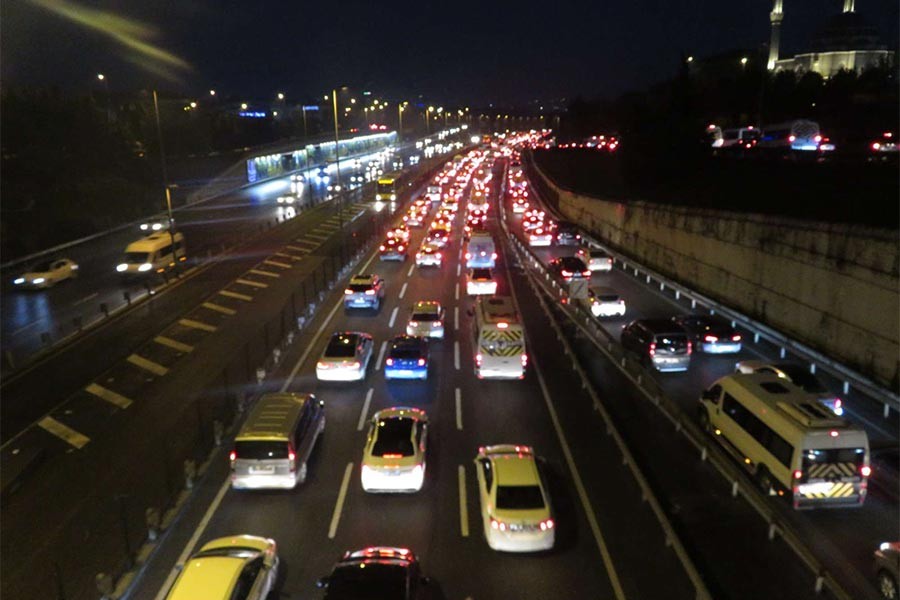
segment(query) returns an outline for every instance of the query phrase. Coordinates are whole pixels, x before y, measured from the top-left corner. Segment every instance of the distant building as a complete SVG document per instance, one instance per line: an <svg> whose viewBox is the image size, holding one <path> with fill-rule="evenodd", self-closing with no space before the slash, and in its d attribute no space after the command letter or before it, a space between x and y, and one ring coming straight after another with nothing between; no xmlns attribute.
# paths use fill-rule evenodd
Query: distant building
<svg viewBox="0 0 900 600"><path fill-rule="evenodd" d="M775 71L792 70L800 74L811 71L818 73L827 79L843 69L855 71L859 73L868 68L892 62L895 53L881 43L877 30L866 22L862 15L855 11L855 0L844 0L843 12L829 17L814 37L811 52L800 53L790 58L779 58L779 49L783 16L783 0L774 0L773 11L769 14L772 27L768 65L769 70Z"/></svg>

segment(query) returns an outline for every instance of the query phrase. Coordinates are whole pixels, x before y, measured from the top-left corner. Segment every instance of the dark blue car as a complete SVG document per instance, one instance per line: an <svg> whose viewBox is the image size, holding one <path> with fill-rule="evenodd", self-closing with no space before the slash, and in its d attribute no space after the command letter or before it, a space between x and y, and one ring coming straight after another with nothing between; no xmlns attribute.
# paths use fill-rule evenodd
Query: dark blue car
<svg viewBox="0 0 900 600"><path fill-rule="evenodd" d="M391 341L385 364L384 372L387 379L427 379L428 371L428 344L426 338L403 335L395 337Z"/></svg>

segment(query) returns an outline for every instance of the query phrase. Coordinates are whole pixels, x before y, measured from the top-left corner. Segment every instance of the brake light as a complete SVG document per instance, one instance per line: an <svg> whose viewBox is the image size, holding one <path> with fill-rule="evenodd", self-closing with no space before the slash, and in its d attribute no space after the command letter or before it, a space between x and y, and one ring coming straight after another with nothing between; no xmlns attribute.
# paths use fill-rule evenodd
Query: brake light
<svg viewBox="0 0 900 600"><path fill-rule="evenodd" d="M718 340L717 336L711 335L707 335L703 338L705 342L717 342Z"/></svg>
<svg viewBox="0 0 900 600"><path fill-rule="evenodd" d="M496 254L498 253L492 253L492 260L496 260L498 255Z"/></svg>
<svg viewBox="0 0 900 600"><path fill-rule="evenodd" d="M501 521L492 518L491 521L491 527L496 530L505 531L506 531L507 527L507 524Z"/></svg>
<svg viewBox="0 0 900 600"><path fill-rule="evenodd" d="M582 276L585 277L590 277L591 274L590 270L585 270L583 271L582 272Z"/></svg>
<svg viewBox="0 0 900 600"><path fill-rule="evenodd" d="M842 401L840 398L836 398L834 401L834 405L835 409L839 409L842 408Z"/></svg>
<svg viewBox="0 0 900 600"><path fill-rule="evenodd" d="M528 356L524 352L521 356L521 363L523 368L527 366L528 360Z"/></svg>
<svg viewBox="0 0 900 600"><path fill-rule="evenodd" d="M317 368L320 369L327 369L329 368L329 364L322 361L318 361L317 364Z"/></svg>
<svg viewBox="0 0 900 600"><path fill-rule="evenodd" d="M689 341L688 340L687 347L687 354L690 355L692 354L692 343Z"/></svg>
<svg viewBox="0 0 900 600"><path fill-rule="evenodd" d="M296 455L293 449L289 449L288 457L289 461L289 469L292 473L296 469L296 465L295 458L296 460Z"/></svg>
<svg viewBox="0 0 900 600"><path fill-rule="evenodd" d="M471 253L467 252L465 255L466 259L470 259L471 257Z"/></svg>
<svg viewBox="0 0 900 600"><path fill-rule="evenodd" d="M380 251L384 251L385 250L385 246L383 245L380 246Z"/></svg>
<svg viewBox="0 0 900 600"><path fill-rule="evenodd" d="M398 453L387 453L382 455L382 458L389 459L398 459L402 458L402 454Z"/></svg>
<svg viewBox="0 0 900 600"><path fill-rule="evenodd" d="M356 368L356 369L360 368L360 363L357 361L351 362L349 366L352 368Z"/></svg>
<svg viewBox="0 0 900 600"><path fill-rule="evenodd" d="M563 269L561 272L562 276L565 277L570 277L574 274L573 273L567 270Z"/></svg>
<svg viewBox="0 0 900 600"><path fill-rule="evenodd" d="M394 359L389 357L389 358L386 359L386 365L389 366L393 366L394 362Z"/></svg>
<svg viewBox="0 0 900 600"><path fill-rule="evenodd" d="M442 256L443 255L439 252L436 252L438 253L435 253L436 256L439 260Z"/></svg>
<svg viewBox="0 0 900 600"><path fill-rule="evenodd" d="M442 322L440 321L434 321L432 325L432 327L440 327L442 326Z"/></svg>
<svg viewBox="0 0 900 600"><path fill-rule="evenodd" d="M732 336L732 341L738 342L736 341L741 341L742 338L740 334L736 334Z"/></svg>
<svg viewBox="0 0 900 600"><path fill-rule="evenodd" d="M498 329L507 329L508 327L508 323L504 322L498 322L497 325Z"/></svg>
<svg viewBox="0 0 900 600"><path fill-rule="evenodd" d="M345 289L344 293L347 295L349 295L353 294L353 290L349 289Z"/></svg>
<svg viewBox="0 0 900 600"><path fill-rule="evenodd" d="M803 474L801 470L795 470L793 473L793 478L797 480L801 479L803 475Z"/></svg>
<svg viewBox="0 0 900 600"><path fill-rule="evenodd" d="M476 366L481 366L482 362L482 356L479 352L479 354L476 354L475 358Z"/></svg>
<svg viewBox="0 0 900 600"><path fill-rule="evenodd" d="M873 142L871 145L872 150L877 151L880 149L881 145L879 142Z"/></svg>
<svg viewBox="0 0 900 600"><path fill-rule="evenodd" d="M821 135L817 135L814 137L814 141L817 142L817 143L822 141L822 137Z"/></svg>
<svg viewBox="0 0 900 600"><path fill-rule="evenodd" d="M419 324L418 323L417 321L410 321L409 324L410 326L415 327Z"/></svg>
<svg viewBox="0 0 900 600"><path fill-rule="evenodd" d="M542 531L550 530L554 527L554 523L553 519L548 519L540 522L540 527Z"/></svg>
<svg viewBox="0 0 900 600"><path fill-rule="evenodd" d="M788 137L788 141L790 142L794 142L796 140L796 136L794 135L789 135Z"/></svg>
<svg viewBox="0 0 900 600"><path fill-rule="evenodd" d="M656 349L656 343L652 341L649 347L649 354L651 357L655 355Z"/></svg>
<svg viewBox="0 0 900 600"><path fill-rule="evenodd" d="M426 362L427 361L423 358L419 358L417 362L418 366L425 366Z"/></svg>
<svg viewBox="0 0 900 600"><path fill-rule="evenodd" d="M834 438L839 437L839 432L835 430L832 430L829 432L830 436Z"/></svg>
<svg viewBox="0 0 900 600"><path fill-rule="evenodd" d="M365 295L375 295L375 290L371 289L365 291Z"/></svg>
<svg viewBox="0 0 900 600"><path fill-rule="evenodd" d="M236 451L234 450L232 450L229 455L229 459L232 463L236 460L237 456Z"/></svg>
<svg viewBox="0 0 900 600"><path fill-rule="evenodd" d="M870 466L868 465L863 465L860 469L860 474L864 477L869 477L871 474L872 470Z"/></svg>

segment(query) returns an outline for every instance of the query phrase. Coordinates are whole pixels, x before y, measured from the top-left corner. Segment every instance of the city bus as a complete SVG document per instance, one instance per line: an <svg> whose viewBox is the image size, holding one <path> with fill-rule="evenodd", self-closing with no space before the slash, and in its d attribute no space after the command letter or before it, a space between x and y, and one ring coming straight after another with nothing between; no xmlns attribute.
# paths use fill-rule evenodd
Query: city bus
<svg viewBox="0 0 900 600"><path fill-rule="evenodd" d="M699 409L699 423L741 464L752 473L761 489L767 494L788 497L796 509L827 507L859 507L864 503L871 471L868 438L864 430L835 415L819 403L817 397L772 373L731 374L718 380L702 394Z"/></svg>
<svg viewBox="0 0 900 600"><path fill-rule="evenodd" d="M478 378L515 379L524 379L528 359L526 351L524 325L510 297L504 296L479 297L474 310L473 331L475 374Z"/></svg>
<svg viewBox="0 0 900 600"><path fill-rule="evenodd" d="M400 172L382 175L376 182L376 188L375 201L396 201L398 197Z"/></svg>

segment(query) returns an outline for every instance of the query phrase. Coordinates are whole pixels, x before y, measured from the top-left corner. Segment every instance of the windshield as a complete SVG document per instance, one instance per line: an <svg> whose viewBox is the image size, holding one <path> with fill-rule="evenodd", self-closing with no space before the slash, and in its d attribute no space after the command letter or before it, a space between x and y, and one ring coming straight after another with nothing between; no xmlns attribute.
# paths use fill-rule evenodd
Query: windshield
<svg viewBox="0 0 900 600"><path fill-rule="evenodd" d="M129 252L124 254L124 262L134 264L150 262L149 261L150 254L141 252Z"/></svg>
<svg viewBox="0 0 900 600"><path fill-rule="evenodd" d="M497 490L496 505L498 509L528 510L541 509L545 507L544 499L539 486L510 486L498 485Z"/></svg>
<svg viewBox="0 0 900 600"><path fill-rule="evenodd" d="M366 568L360 568L362 564L353 564L343 565L336 568L329 579L326 600L403 600L407 598L406 591L406 578L407 568L402 565L371 561L364 564Z"/></svg>
<svg viewBox="0 0 900 600"><path fill-rule="evenodd" d="M439 320L439 315L435 313L413 313L412 320L417 321L423 321L427 322Z"/></svg>
<svg viewBox="0 0 900 600"><path fill-rule="evenodd" d="M396 417L380 420L377 425L377 437L372 449L372 455L377 456L394 455L411 456L415 453L411 437L414 420L409 418Z"/></svg>

